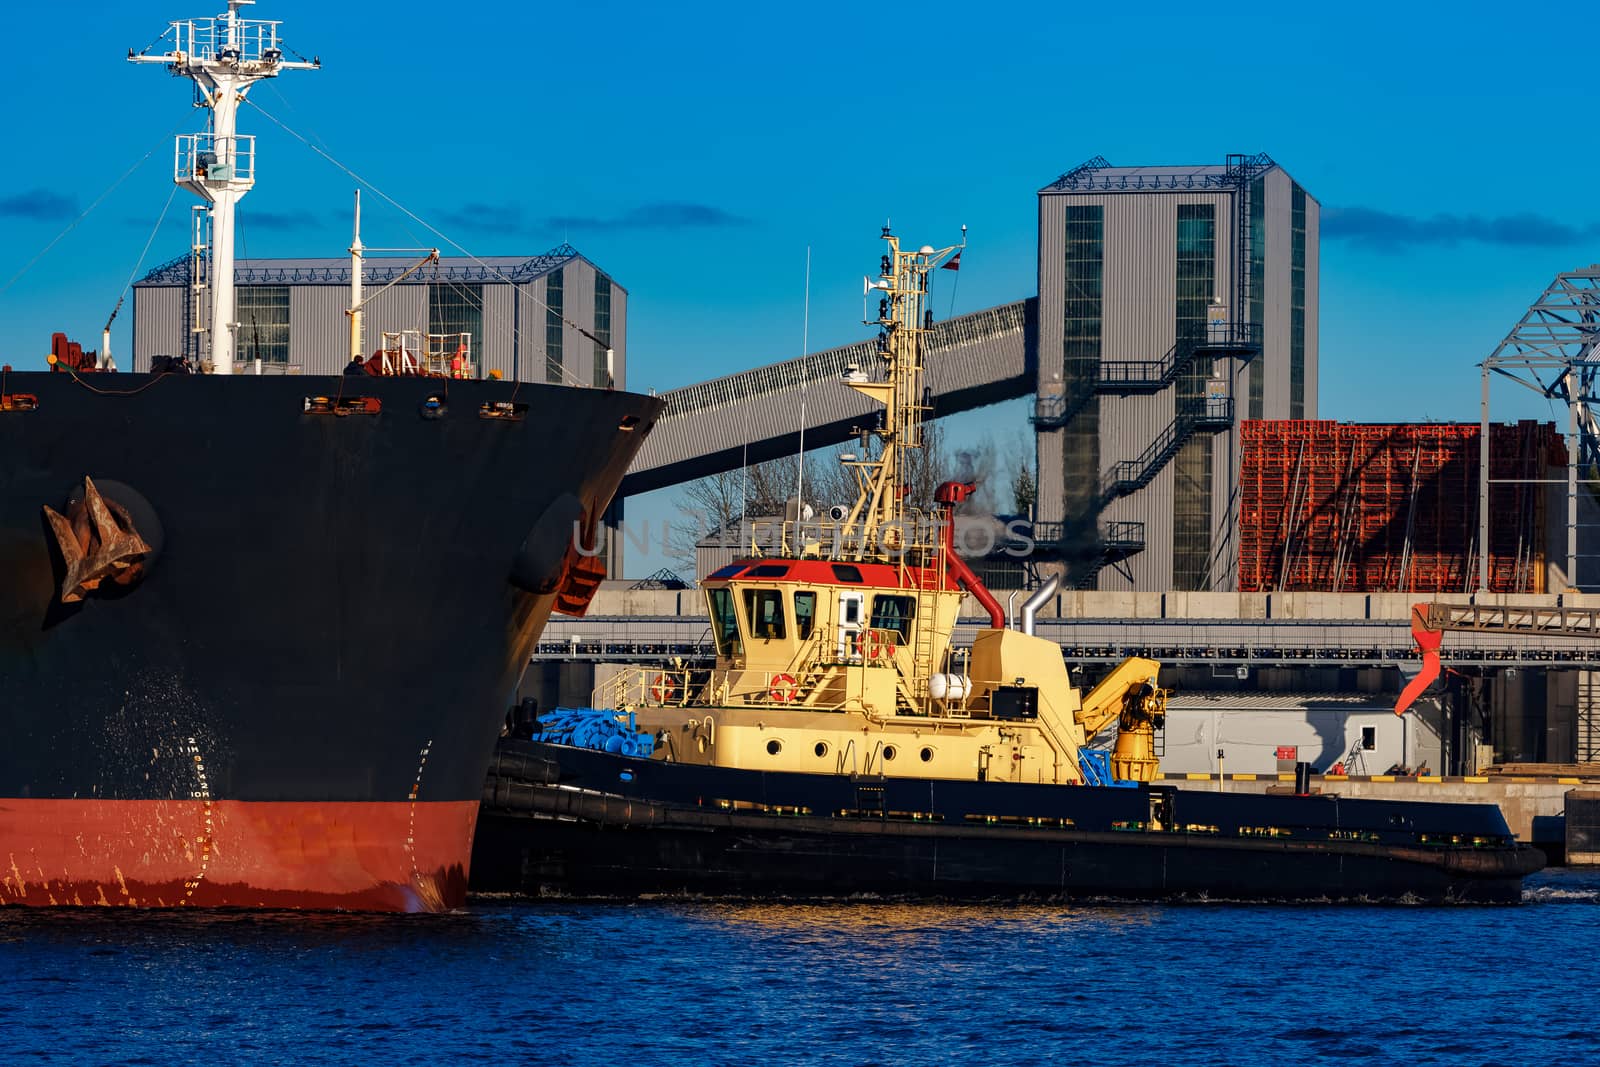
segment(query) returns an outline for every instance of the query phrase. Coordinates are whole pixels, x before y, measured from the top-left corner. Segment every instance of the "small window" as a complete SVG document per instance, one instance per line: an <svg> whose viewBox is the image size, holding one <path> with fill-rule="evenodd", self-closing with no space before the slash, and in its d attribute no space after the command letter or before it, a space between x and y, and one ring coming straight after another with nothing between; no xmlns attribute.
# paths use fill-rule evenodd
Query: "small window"
<svg viewBox="0 0 1600 1067"><path fill-rule="evenodd" d="M1361 741L1363 750L1372 751L1376 749L1376 730L1375 726L1364 726L1362 729L1362 736Z"/></svg>
<svg viewBox="0 0 1600 1067"><path fill-rule="evenodd" d="M747 565L743 563L735 563L723 567L708 576L707 580L727 579L732 577L740 572Z"/></svg>
<svg viewBox="0 0 1600 1067"><path fill-rule="evenodd" d="M745 591L745 606L752 639L782 639L786 636L784 607L782 594L778 590L753 589Z"/></svg>
<svg viewBox="0 0 1600 1067"><path fill-rule="evenodd" d="M891 761L895 759L897 755L897 751L896 747L892 745L884 746L883 753L883 759L886 761Z"/></svg>
<svg viewBox="0 0 1600 1067"><path fill-rule="evenodd" d="M825 758L829 752L829 744L825 741L818 741L814 746L814 753L819 758Z"/></svg>
<svg viewBox="0 0 1600 1067"><path fill-rule="evenodd" d="M841 582L860 584L864 580L860 569L854 565L842 564L832 564L831 568L836 579Z"/></svg>
<svg viewBox="0 0 1600 1067"><path fill-rule="evenodd" d="M778 755L781 751L783 746L781 740L775 739L767 741L766 749L770 755Z"/></svg>
<svg viewBox="0 0 1600 1067"><path fill-rule="evenodd" d="M797 631L800 640L806 640L810 638L814 627L816 603L816 593L812 591L796 591L794 595L794 607Z"/></svg>
<svg viewBox="0 0 1600 1067"><path fill-rule="evenodd" d="M732 592L727 587L709 588L708 593L712 631L719 655L728 656L742 651Z"/></svg>
<svg viewBox="0 0 1600 1067"><path fill-rule="evenodd" d="M780 578L787 575L789 568L787 564L764 564L753 567L746 573L745 577L762 578Z"/></svg>
<svg viewBox="0 0 1600 1067"><path fill-rule="evenodd" d="M897 631L903 644L910 641L911 622L914 616L915 600L910 596L888 595L874 596L870 625L872 629Z"/></svg>
<svg viewBox="0 0 1600 1067"><path fill-rule="evenodd" d="M932 748L924 746L920 751L919 755L922 762L931 762L934 755Z"/></svg>

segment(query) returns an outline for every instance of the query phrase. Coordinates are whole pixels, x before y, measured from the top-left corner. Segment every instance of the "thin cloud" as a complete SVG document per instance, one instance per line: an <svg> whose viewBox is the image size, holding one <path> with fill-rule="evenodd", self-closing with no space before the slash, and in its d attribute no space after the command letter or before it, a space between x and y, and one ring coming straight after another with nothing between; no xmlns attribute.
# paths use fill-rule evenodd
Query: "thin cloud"
<svg viewBox="0 0 1600 1067"><path fill-rule="evenodd" d="M682 202L663 202L639 206L619 216L609 218L594 216L555 216L546 220L546 227L554 229L591 230L698 229L738 227L747 224L747 220L710 205Z"/></svg>
<svg viewBox="0 0 1600 1067"><path fill-rule="evenodd" d="M537 219L529 218L519 206L487 204L479 202L441 213L439 219L448 228L508 233L595 232L606 231L731 228L746 225L749 221L711 205L688 202L663 202L640 205L616 216L557 215Z"/></svg>
<svg viewBox="0 0 1600 1067"><path fill-rule="evenodd" d="M257 227L275 230L305 230L323 227L326 221L316 213L304 210L282 212L268 211L251 211L247 209L239 213L244 224L253 228Z"/></svg>
<svg viewBox="0 0 1600 1067"><path fill-rule="evenodd" d="M1411 217L1363 207L1330 208L1322 213L1321 232L1324 237L1387 250L1426 246L1450 246L1469 241L1494 245L1531 248L1570 246L1600 236L1600 224L1574 225L1530 213L1493 217L1442 214L1426 218Z"/></svg>
<svg viewBox="0 0 1600 1067"><path fill-rule="evenodd" d="M496 205L479 202L469 202L460 208L441 212L438 216L440 223L450 230L462 229L506 233L523 231L527 229L524 213L518 205Z"/></svg>
<svg viewBox="0 0 1600 1067"><path fill-rule="evenodd" d="M51 221L71 218L77 214L77 204L75 199L44 189L34 189L0 199L0 216L38 221Z"/></svg>

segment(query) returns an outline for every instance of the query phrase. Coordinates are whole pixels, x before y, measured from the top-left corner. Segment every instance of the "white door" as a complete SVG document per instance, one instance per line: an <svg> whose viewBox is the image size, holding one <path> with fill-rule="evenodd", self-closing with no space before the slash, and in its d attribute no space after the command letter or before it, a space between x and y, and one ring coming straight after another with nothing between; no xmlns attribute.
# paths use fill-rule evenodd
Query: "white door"
<svg viewBox="0 0 1600 1067"><path fill-rule="evenodd" d="M865 596L862 592L852 591L839 593L837 624L838 640L837 658L842 661L860 661L859 636L864 628L865 614Z"/></svg>

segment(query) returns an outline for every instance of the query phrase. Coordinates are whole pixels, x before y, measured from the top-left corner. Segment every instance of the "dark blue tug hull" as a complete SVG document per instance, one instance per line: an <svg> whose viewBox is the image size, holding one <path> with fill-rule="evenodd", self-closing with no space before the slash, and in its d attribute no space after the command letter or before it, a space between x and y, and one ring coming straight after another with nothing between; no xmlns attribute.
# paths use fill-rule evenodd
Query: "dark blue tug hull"
<svg viewBox="0 0 1600 1067"><path fill-rule="evenodd" d="M1103 788L753 772L638 759L535 742L505 740L485 786L474 856L472 889L483 891L617 895L655 894L841 896L861 893L945 897L1047 896L1074 899L1386 900L1518 902L1523 878L1544 865L1541 852L1515 843L1497 807L1282 795L1215 793L1165 787Z"/></svg>

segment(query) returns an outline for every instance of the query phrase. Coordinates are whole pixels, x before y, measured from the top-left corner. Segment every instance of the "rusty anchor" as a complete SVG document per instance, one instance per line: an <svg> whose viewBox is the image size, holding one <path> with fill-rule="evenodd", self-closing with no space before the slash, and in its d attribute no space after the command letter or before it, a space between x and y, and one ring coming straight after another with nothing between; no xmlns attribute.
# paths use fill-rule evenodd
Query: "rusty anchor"
<svg viewBox="0 0 1600 1067"><path fill-rule="evenodd" d="M140 535L127 509L103 497L90 478L85 476L83 497L69 505L65 515L45 505L43 512L67 569L61 591L62 604L78 603L109 579L115 585L130 586L142 577L151 548Z"/></svg>

